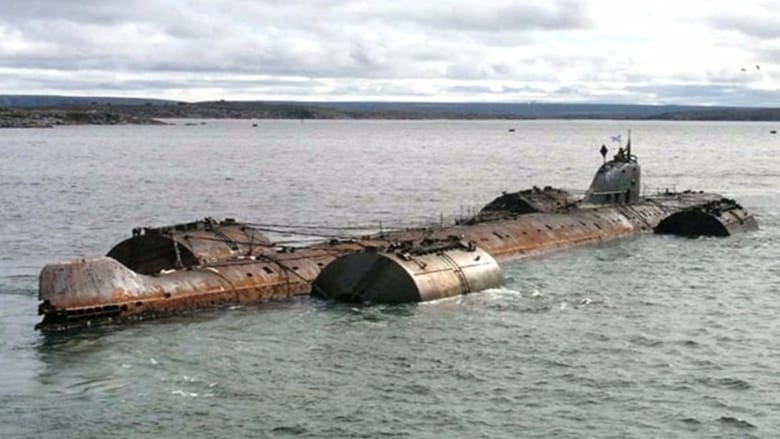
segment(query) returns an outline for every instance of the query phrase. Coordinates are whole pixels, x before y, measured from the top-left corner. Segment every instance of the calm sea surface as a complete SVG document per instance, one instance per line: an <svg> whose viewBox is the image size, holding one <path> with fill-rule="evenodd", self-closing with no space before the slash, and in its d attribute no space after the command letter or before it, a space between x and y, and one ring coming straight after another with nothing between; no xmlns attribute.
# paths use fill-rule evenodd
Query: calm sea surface
<svg viewBox="0 0 780 439"><path fill-rule="evenodd" d="M205 125L73 127L0 131L0 438L130 437L333 437L754 438L780 438L780 135L770 135L777 123L686 123L591 121L258 121L208 121ZM278 303L234 308L68 336L47 337L35 332L38 272L45 263L104 254L136 226L190 221L208 216L263 223L400 227L426 224L465 215L502 193L539 184L584 190L600 162L599 146L631 127L634 149L643 167L643 185L715 191L734 198L757 215L761 231L727 238L688 239L648 235L519 261L506 266L506 288L423 305L355 307L301 298Z"/></svg>

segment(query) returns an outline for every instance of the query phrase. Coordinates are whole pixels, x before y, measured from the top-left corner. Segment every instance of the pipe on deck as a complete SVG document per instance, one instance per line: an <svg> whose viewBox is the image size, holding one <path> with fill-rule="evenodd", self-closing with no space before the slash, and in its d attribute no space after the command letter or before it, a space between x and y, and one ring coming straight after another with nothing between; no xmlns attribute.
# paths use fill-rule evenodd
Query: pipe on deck
<svg viewBox="0 0 780 439"><path fill-rule="evenodd" d="M149 273L135 271L112 258L87 259L45 266L41 271L39 290L39 313L45 316L36 327L44 332L58 332L81 327L144 319L230 304L260 302L309 293L324 267L341 256L362 253L337 262L332 269L349 279L337 281L345 284L346 297L369 302L391 302L428 300L496 286L499 272L491 261L512 259L651 231L724 235L758 228L754 218L740 206L715 194L683 193L658 195L638 203L575 207L552 213L500 214L502 219L480 220L444 228L407 230L326 243L296 249L274 248L268 245L246 246L247 230L237 226L235 239L223 230L221 234L234 241L234 246L224 240L217 244L214 230L199 231L200 245L196 245L193 231L176 234L172 240L187 242L199 257L191 265ZM472 242L476 253L470 254L454 249L440 250L441 254L417 254L407 262L395 246L405 242L448 243L454 238L463 242ZM380 261L395 273L406 292L396 293L395 281L387 282L388 288L358 288L358 282L378 285L384 269L371 276L367 274ZM469 277L466 273L471 269L467 258L479 256L485 265L475 264L476 272L486 272L484 276ZM445 256L456 261L435 276L420 266L444 266ZM344 275L351 271L350 266L365 276ZM714 220L720 228L701 227ZM377 249L375 256L364 250L372 247ZM172 234L165 232L168 243ZM465 288L461 275L466 276Z"/></svg>

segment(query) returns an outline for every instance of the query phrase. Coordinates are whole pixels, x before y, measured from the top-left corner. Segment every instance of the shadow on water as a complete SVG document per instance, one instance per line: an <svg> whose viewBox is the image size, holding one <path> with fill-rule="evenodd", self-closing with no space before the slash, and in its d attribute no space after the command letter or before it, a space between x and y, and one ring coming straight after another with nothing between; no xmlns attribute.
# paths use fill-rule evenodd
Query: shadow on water
<svg viewBox="0 0 780 439"><path fill-rule="evenodd" d="M414 303L391 305L363 304L347 303L313 298L309 298L312 304L318 311L325 312L334 317L344 317L348 319L375 321L398 318L399 317L410 317L415 315L418 304Z"/></svg>
<svg viewBox="0 0 780 439"><path fill-rule="evenodd" d="M49 367L57 369L83 365L93 358L115 350L118 344L144 343L151 339L181 336L182 333L195 332L202 334L207 331L246 330L252 325L265 325L281 319L289 319L291 315L317 313L320 319L345 323L356 322L378 322L416 315L417 304L395 305L358 305L327 301L306 296L300 296L279 301L246 305L239 305L193 312L156 319L72 330L65 333L41 334L33 344L38 360Z"/></svg>
<svg viewBox="0 0 780 439"><path fill-rule="evenodd" d="M38 291L37 283L39 278L35 275L20 274L18 275L12 275L0 276L0 294L28 296L36 296Z"/></svg>
<svg viewBox="0 0 780 439"><path fill-rule="evenodd" d="M9 163L1 185L10 195L0 272L0 437L161 436L213 437L218 436L360 436L510 437L519 430L532 437L613 437L618 429L633 437L661 436L776 437L777 402L772 392L778 356L772 342L778 338L776 288L780 274L777 262L780 222L777 161L766 142L750 133L765 126L640 122L647 181L680 177L678 189L711 189L732 196L756 214L763 230L725 240L687 239L646 235L505 264L506 288L425 304L368 307L300 297L273 303L241 306L50 336L34 332L38 271L43 264L78 255L100 254L118 231L149 222L158 224L228 213L251 221L261 211L265 221L299 222L301 218L318 218L329 224L367 224L379 215L393 221L426 218L524 183L588 184L592 169L550 161L550 154L572 156L615 123L527 122L505 143L503 122L319 123L262 122L264 138L232 136L230 122L208 123L209 130L167 129L174 139L153 143L138 140L158 135L139 128L61 129L47 148L30 148L29 131L9 145ZM192 154L205 158L200 174L212 191L189 191ZM355 172L353 185L345 185L333 166L361 169L371 160L382 165L373 172ZM303 168L295 196L280 204L278 195L291 192L285 162ZM259 182L264 189L250 204L237 196L241 182ZM664 154L671 143L691 150L670 162ZM475 172L467 186L450 184L465 168ZM484 161L489 150L488 174L470 165ZM305 130L324 137L314 149ZM213 148L214 139L230 139L226 148ZM434 195L414 192L421 187L439 188ZM431 164L430 154L453 158ZM318 160L300 161L301 155L314 152ZM518 146L524 150L521 170L516 159ZM37 182L26 182L34 165Z"/></svg>
<svg viewBox="0 0 780 439"><path fill-rule="evenodd" d="M112 345L111 334L115 331L111 328L96 328L90 331L81 331L63 334L42 335L35 347L36 358L44 368L39 373L39 378L45 381L45 377L59 373L70 368L78 368L93 361Z"/></svg>
<svg viewBox="0 0 780 439"><path fill-rule="evenodd" d="M60 334L38 335L26 351L28 370L25 374L27 386L16 391L31 394L42 392L54 397L58 395L70 398L94 398L124 392L134 392L138 381L148 382L155 390L143 390L159 393L158 385L170 387L171 380L181 380L182 374L189 376L208 373L203 364L240 361L243 355L253 355L259 344L268 343L268 334L265 330L269 325L278 326L281 319L289 319L290 314L311 309L309 298L300 298L271 303L204 311L154 320L126 324L92 328ZM241 355L227 354L225 346L241 349L245 346L256 346Z"/></svg>
<svg viewBox="0 0 780 439"><path fill-rule="evenodd" d="M70 330L64 333L42 334L37 349L42 353L57 351L65 352L71 351L75 354L89 354L91 350L97 350L110 345L113 338L127 338L159 335L179 330L185 327L199 326L206 327L217 324L226 319L239 318L254 314L258 316L269 313L275 313L296 308L302 306L310 306L309 302L313 300L308 297L295 297L277 301L243 305L233 305L209 309L190 311L184 313L146 320L132 321L101 326Z"/></svg>

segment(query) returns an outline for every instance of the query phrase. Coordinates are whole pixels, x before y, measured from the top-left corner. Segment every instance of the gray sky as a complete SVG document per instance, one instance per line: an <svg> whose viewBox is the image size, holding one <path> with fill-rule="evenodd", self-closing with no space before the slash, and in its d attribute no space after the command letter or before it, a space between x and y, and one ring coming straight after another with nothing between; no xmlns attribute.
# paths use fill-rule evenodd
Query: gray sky
<svg viewBox="0 0 780 439"><path fill-rule="evenodd" d="M231 1L225 0L0 0L0 94L50 94L132 96L189 100L238 99L541 102L576 102L780 106L780 0L658 0L637 2L628 0L471 1L417 0L352 1L298 0Z"/></svg>

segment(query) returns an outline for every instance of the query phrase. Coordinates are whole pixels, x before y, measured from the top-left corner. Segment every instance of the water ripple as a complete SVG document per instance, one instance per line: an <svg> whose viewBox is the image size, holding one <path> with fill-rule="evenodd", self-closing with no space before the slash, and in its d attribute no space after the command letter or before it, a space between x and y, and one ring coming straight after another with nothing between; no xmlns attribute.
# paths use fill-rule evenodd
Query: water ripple
<svg viewBox="0 0 780 439"><path fill-rule="evenodd" d="M249 221L324 224L404 224L455 217L501 192L539 184L586 186L601 158L582 151L616 129L613 121L513 121L522 136L506 136L505 122L264 121L255 129L244 121L210 121L203 126L59 128L45 133L4 131L0 249L0 437L269 437L593 437L780 437L776 421L777 324L778 244L780 240L780 156L755 133L766 133L768 124L736 124L635 122L646 181L654 185L677 179L678 188L717 189L760 215L761 231L723 239L688 239L647 235L504 264L506 287L421 305L358 307L303 298L54 337L35 334L37 274L44 263L103 253L136 226L188 221L206 216L232 216ZM584 167L549 157L583 157ZM670 160L668 145L674 145L676 159ZM352 169L349 178L333 169Z"/></svg>

